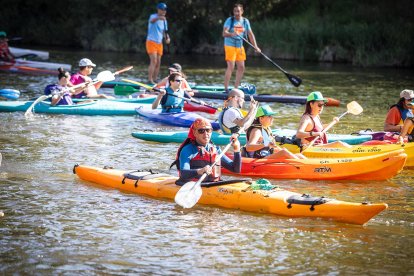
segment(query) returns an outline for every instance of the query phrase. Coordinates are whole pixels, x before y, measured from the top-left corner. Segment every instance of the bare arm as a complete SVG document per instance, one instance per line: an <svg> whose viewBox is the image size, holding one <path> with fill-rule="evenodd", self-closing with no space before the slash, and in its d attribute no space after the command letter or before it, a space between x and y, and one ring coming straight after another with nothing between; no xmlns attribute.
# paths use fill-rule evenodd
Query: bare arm
<svg viewBox="0 0 414 276"><path fill-rule="evenodd" d="M166 19L166 17L164 16L159 16L156 18L154 18L150 20L150 23L154 23L159 20L161 20L165 21Z"/></svg>
<svg viewBox="0 0 414 276"><path fill-rule="evenodd" d="M313 129L311 120L308 115L306 115L302 117L300 122L299 125L296 135L297 138L301 139L309 137L311 137L310 133L310 129Z"/></svg>
<svg viewBox="0 0 414 276"><path fill-rule="evenodd" d="M168 78L165 78L163 79L152 88L156 88L161 87L166 85L167 83Z"/></svg>
<svg viewBox="0 0 414 276"><path fill-rule="evenodd" d="M158 105L159 105L162 98L166 93L167 92L163 89L161 89L157 97L154 101L152 105L152 109L157 109Z"/></svg>
<svg viewBox="0 0 414 276"><path fill-rule="evenodd" d="M253 34L252 30L248 30L247 33L249 38L251 42L255 47L256 49L255 51L259 53L261 52L260 48L257 45L254 33Z"/></svg>
<svg viewBox="0 0 414 276"><path fill-rule="evenodd" d="M385 122L384 125L384 131L389 132L393 132L402 131L403 127L403 125L393 125L387 122ZM405 126L405 123L404 124Z"/></svg>
<svg viewBox="0 0 414 276"><path fill-rule="evenodd" d="M241 127L243 127L246 121L247 121L253 116L255 116L256 112L255 113L257 102L255 101L251 102L250 103L250 109L247 115L243 118L237 118L232 122L234 123Z"/></svg>
<svg viewBox="0 0 414 276"><path fill-rule="evenodd" d="M398 138L398 143L402 143L404 142L404 138L408 133L409 129L412 127L414 127L414 122L410 119L406 119L403 126L402 127L400 134Z"/></svg>
<svg viewBox="0 0 414 276"><path fill-rule="evenodd" d="M232 37L237 35L237 33L235 32L231 33L229 32L229 28L225 27L223 30L222 36L225 37Z"/></svg>

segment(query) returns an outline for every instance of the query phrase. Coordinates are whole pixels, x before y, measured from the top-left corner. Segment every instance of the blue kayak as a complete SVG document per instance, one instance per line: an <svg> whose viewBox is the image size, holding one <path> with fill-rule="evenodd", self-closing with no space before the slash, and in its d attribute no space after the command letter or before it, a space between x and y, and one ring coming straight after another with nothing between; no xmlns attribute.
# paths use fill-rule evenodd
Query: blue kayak
<svg viewBox="0 0 414 276"><path fill-rule="evenodd" d="M50 102L44 101L36 104L34 108L35 113L49 113L62 114L85 115L136 115L135 108L141 107L142 108L152 108L152 104L138 104L99 100L88 103L84 103L73 105L67 105L51 106ZM0 103L0 112L6 112L27 111L34 101L4 101Z"/></svg>
<svg viewBox="0 0 414 276"><path fill-rule="evenodd" d="M188 135L188 132L150 132L147 131L143 132L135 132L131 134L136 138L148 141L158 142L165 143L182 143ZM359 136L353 135L346 135L328 134L328 138L329 142L341 141L353 145L362 143L372 139L372 135L363 135ZM216 145L224 145L229 143L230 134L221 134L213 131L211 139ZM289 138L294 135L289 135L297 133L295 130L277 129L272 132L278 136L283 136ZM239 138L241 145L246 144L246 137L243 133Z"/></svg>
<svg viewBox="0 0 414 276"><path fill-rule="evenodd" d="M181 127L185 127L189 128L192 124L197 118L204 118L196 113L190 112L181 112L161 113L162 109L156 109L154 110L150 109L136 108L135 110L139 115L148 119L148 120L163 123L168 125ZM214 130L219 130L219 125L217 122L211 121L212 126Z"/></svg>

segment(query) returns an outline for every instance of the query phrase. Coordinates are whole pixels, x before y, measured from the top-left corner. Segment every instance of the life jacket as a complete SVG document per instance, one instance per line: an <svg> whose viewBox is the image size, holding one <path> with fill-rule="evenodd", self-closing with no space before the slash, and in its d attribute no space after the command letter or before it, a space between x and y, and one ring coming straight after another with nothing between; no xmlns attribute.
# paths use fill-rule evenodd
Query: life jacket
<svg viewBox="0 0 414 276"><path fill-rule="evenodd" d="M56 94L61 91L69 88L66 86L63 87L56 84L50 84L52 85L47 85L44 91L44 94L47 95L53 94L52 95ZM63 95L62 97L56 105L74 105L74 104L68 90Z"/></svg>
<svg viewBox="0 0 414 276"><path fill-rule="evenodd" d="M270 141L272 136L273 138L272 130L268 127L264 127L260 124L255 124L250 127L249 128L246 133L246 140L248 145L250 135L252 130L255 128L259 128L262 132L262 136L267 134L267 137L260 138L258 142L259 144L264 143L264 139L269 139ZM252 158L259 159L263 158L273 153L274 149L270 147L265 147L259 150L255 151L247 151L245 146L243 152L246 157Z"/></svg>
<svg viewBox="0 0 414 276"><path fill-rule="evenodd" d="M8 44L5 40L4 42L0 44L0 59L8 59L8 55L10 55L9 51Z"/></svg>
<svg viewBox="0 0 414 276"><path fill-rule="evenodd" d="M240 48L244 45L243 44L242 39L241 39L238 37L231 37L229 38L235 39L235 44L237 48ZM246 20L243 16L243 30L244 28L243 36L247 39L248 39L247 35L246 24ZM229 31L234 27L234 24L235 20L234 16L231 16L231 19ZM237 47L237 45L240 41L240 45L241 46ZM234 30L233 31L234 33Z"/></svg>
<svg viewBox="0 0 414 276"><path fill-rule="evenodd" d="M398 111L399 110L401 117L401 118L397 125L403 125L406 119L414 117L413 112L412 114L412 110L410 107L409 109L401 108L395 104L390 107L391 110L393 107L397 107ZM413 129L414 128L410 127L407 133L410 134L412 133Z"/></svg>
<svg viewBox="0 0 414 276"><path fill-rule="evenodd" d="M319 116L318 117L320 122L322 126L317 126L312 116L308 114L305 115L308 115L310 117L312 121L314 126L313 127L310 131L313 132L322 132L324 128L323 127L322 122ZM316 145L321 144L327 144L328 142L327 134L325 133L324 132L322 139L320 136L315 142ZM311 142L316 138L314 137L308 137L303 139L304 140L308 141L309 143Z"/></svg>
<svg viewBox="0 0 414 276"><path fill-rule="evenodd" d="M172 96L165 94L161 100L162 110L163 108L162 113L171 112L181 112L184 107L184 101L183 99ZM176 95L182 97L184 97L185 93L184 92L181 88L177 91L174 92L171 88L167 88L165 89L167 93Z"/></svg>
<svg viewBox="0 0 414 276"><path fill-rule="evenodd" d="M230 109L234 109L238 111L240 115L240 118L243 118L243 116L240 110L232 106L227 106L229 107L224 108L222 112L219 114L219 118L218 120L220 128L223 132L224 133L237 133L241 128L241 127L237 125L233 127L230 128L225 125L223 120L225 112Z"/></svg>
<svg viewBox="0 0 414 276"><path fill-rule="evenodd" d="M207 165L212 165L215 161L219 154L215 145L211 141L209 142L210 148L209 152L206 151L205 147L197 145L195 137L193 133L193 127L191 126L188 136L184 142L180 146L177 152L176 158L174 162L170 166L170 170L175 164L180 176L179 181L196 181L202 176L200 175L190 180L186 179L181 179L180 165L180 161L179 159L182 149L186 146L190 144L197 146L198 154L194 158L190 160L190 169L198 169L203 168ZM212 173L205 178L203 182L207 182L218 181L220 180L221 172L221 160L218 160L214 168L212 168Z"/></svg>

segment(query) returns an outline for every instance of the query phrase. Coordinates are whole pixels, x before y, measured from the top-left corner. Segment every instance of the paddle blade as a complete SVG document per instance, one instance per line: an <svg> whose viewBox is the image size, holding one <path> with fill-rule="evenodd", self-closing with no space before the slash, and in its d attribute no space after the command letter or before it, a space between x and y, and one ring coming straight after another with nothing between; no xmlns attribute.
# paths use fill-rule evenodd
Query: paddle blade
<svg viewBox="0 0 414 276"><path fill-rule="evenodd" d="M285 72L286 77L287 77L292 84L296 87L299 87L301 85L302 81L299 77L293 75L287 72Z"/></svg>
<svg viewBox="0 0 414 276"><path fill-rule="evenodd" d="M117 95L130 95L136 92L138 92L141 90L138 90L130 86L122 86L118 85L114 87L114 94Z"/></svg>
<svg viewBox="0 0 414 276"><path fill-rule="evenodd" d="M244 92L245 93L250 95L254 95L256 92L256 88L254 84L247 83L243 83L242 82L241 87Z"/></svg>
<svg viewBox="0 0 414 276"><path fill-rule="evenodd" d="M3 89L1 90L0 91L0 95L6 98L11 99L18 99L20 95L20 91L12 89Z"/></svg>
<svg viewBox="0 0 414 276"><path fill-rule="evenodd" d="M99 81L103 82L107 82L110 81L115 80L115 77L113 73L109 71L103 71L98 74L96 79Z"/></svg>
<svg viewBox="0 0 414 276"><path fill-rule="evenodd" d="M359 115L360 114L364 111L363 110L362 106L361 106L355 101L353 101L348 104L347 103L347 107L348 113L355 115Z"/></svg>
<svg viewBox="0 0 414 276"><path fill-rule="evenodd" d="M25 113L24 116L31 116L32 114L32 109L34 113L34 106L38 103L50 97L45 95L44 95L40 97L35 101L34 102Z"/></svg>
<svg viewBox="0 0 414 276"><path fill-rule="evenodd" d="M181 206L185 208L190 208L194 206L198 201L200 198L202 194L202 190L200 181L194 182L196 181L190 181L183 185L177 193L175 197L175 202Z"/></svg>
<svg viewBox="0 0 414 276"><path fill-rule="evenodd" d="M269 136L264 128L262 128L262 135L263 143L266 147L272 142L269 137Z"/></svg>

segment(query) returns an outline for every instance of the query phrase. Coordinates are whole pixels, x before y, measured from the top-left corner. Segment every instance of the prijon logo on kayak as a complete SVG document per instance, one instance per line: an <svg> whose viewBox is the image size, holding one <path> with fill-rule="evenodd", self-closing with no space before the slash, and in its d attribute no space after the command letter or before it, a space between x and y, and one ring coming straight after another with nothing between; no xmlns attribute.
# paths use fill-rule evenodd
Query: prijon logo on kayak
<svg viewBox="0 0 414 276"><path fill-rule="evenodd" d="M332 169L330 167L328 168L325 166L324 166L320 168L315 168L314 171L314 173L318 173L323 174L326 172L332 172Z"/></svg>

